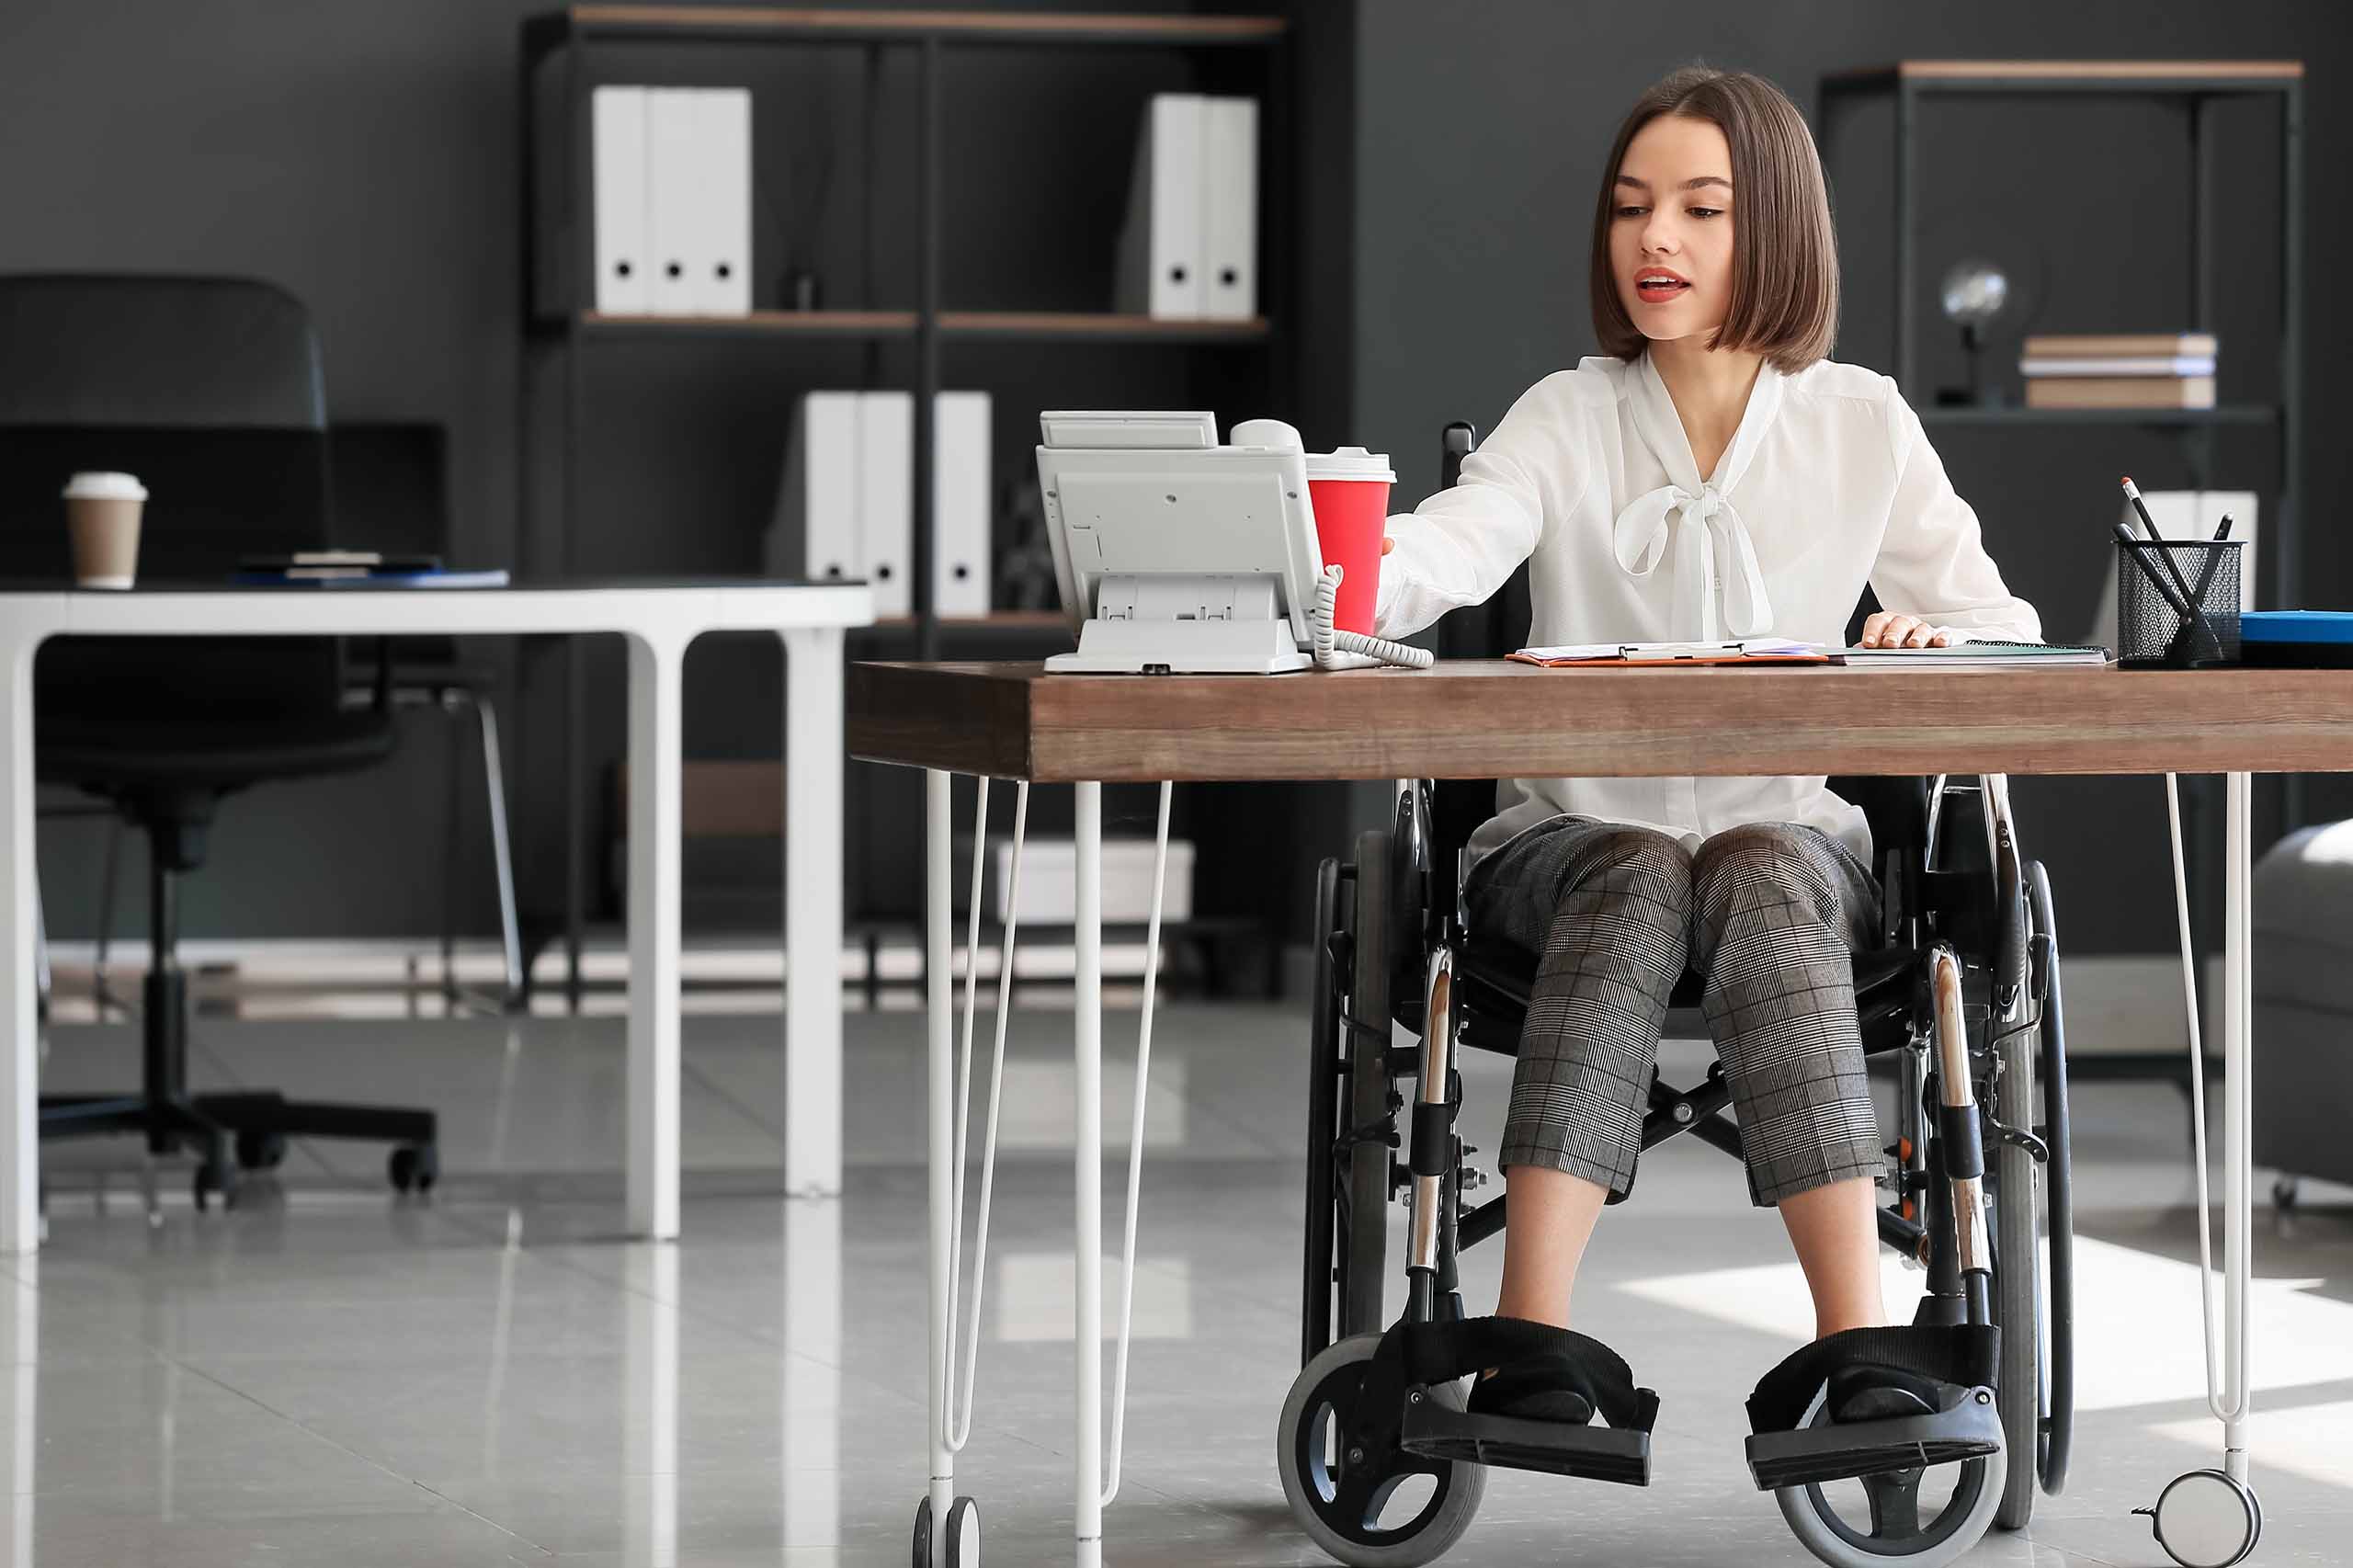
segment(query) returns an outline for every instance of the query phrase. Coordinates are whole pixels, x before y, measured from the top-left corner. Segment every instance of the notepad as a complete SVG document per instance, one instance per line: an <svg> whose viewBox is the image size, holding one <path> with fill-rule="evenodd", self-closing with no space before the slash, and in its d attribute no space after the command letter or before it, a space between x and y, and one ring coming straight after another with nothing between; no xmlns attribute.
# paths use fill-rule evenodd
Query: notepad
<svg viewBox="0 0 2353 1568"><path fill-rule="evenodd" d="M1819 644L1768 637L1731 642L1668 642L1575 644L1523 648L1506 657L1514 661L1551 667L1591 665L1637 666L1687 665L1761 664L1826 664L1831 658Z"/></svg>
<svg viewBox="0 0 2353 1568"><path fill-rule="evenodd" d="M1836 657L1848 667L1893 667L1958 665L1974 667L2080 665L2102 665L2113 658L2109 650L2097 646L2063 645L1995 641L1972 641L1942 647L1904 648L1881 647L1848 647Z"/></svg>

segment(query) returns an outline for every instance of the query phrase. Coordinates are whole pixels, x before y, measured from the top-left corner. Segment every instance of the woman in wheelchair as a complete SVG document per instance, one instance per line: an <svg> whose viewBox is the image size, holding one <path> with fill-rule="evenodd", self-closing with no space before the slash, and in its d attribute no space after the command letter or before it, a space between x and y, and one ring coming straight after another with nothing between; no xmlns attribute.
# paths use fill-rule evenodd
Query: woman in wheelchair
<svg viewBox="0 0 2353 1568"><path fill-rule="evenodd" d="M1949 1322L1891 1328L1880 1288L1878 1185L1891 1165L1868 1084L1853 961L1888 929L1866 813L1815 778L1509 779L1463 853L1462 938L1534 956L1503 1146L1505 1261L1496 1316L1396 1352L1406 1370L1367 1363L1359 1408L1411 1386L1416 1407L1445 1376L1476 1373L1463 1415L1408 1415L1396 1447L1409 1455L1646 1482L1651 1397L1611 1350L1570 1330L1576 1272L1604 1205L1628 1193L1656 1095L1653 1062L1677 984L1694 980L1733 1107L1753 1202L1779 1209L1813 1300L1817 1341L1768 1375L1752 1401L1751 1468L1824 1561L1943 1562L1983 1534L1995 1501L1976 1494L1929 1540L1912 1494L1930 1458L2002 1460L1990 1410L1994 1328L1957 1288ZM1533 644L1779 636L1839 645L1866 585L1885 608L1864 620L1863 645L1921 647L1974 637L2037 641L2037 612L2008 590L1914 414L1887 376L1830 360L1840 290L1824 176L1807 127L1788 97L1762 78L1691 67L1646 91L1624 122L1606 166L1593 228L1589 292L1600 354L1531 387L1461 466L1459 481L1389 523L1376 630L1398 639L1487 600L1526 564ZM1448 1541L1355 1528L1342 1461L1333 1476L1297 1484L1335 1499L1317 1539L1347 1562L1425 1562ZM1827 1524L1821 1482L1872 1475L1870 1529ZM1959 961L1949 977L1922 976L1914 1017L1961 1014ZM1952 1213L1961 1270L1985 1268L1982 1220ZM1974 1105L1939 1125L1951 1145L1979 1136ZM1945 1175L1974 1177L1980 1153L1949 1146ZM1941 1063L1968 1102L1966 1054ZM1417 1119L1412 1170L1427 1171ZM1432 1000L1429 1033L1450 1030Z"/></svg>

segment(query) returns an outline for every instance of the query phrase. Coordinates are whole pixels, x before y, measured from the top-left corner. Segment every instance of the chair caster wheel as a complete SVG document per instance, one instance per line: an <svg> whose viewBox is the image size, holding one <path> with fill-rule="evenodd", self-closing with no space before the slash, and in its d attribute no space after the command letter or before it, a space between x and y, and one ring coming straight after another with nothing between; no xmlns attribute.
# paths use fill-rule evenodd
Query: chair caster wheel
<svg viewBox="0 0 2353 1568"><path fill-rule="evenodd" d="M235 1168L225 1161L209 1158L199 1165L194 1175L192 1191L195 1207L199 1212L208 1211L212 1199L217 1196L223 1209L234 1208L238 1183Z"/></svg>
<svg viewBox="0 0 2353 1568"><path fill-rule="evenodd" d="M969 1496L959 1496L952 1504L948 1516L945 1546L945 1568L979 1568L981 1561L980 1521L976 1502Z"/></svg>
<svg viewBox="0 0 2353 1568"><path fill-rule="evenodd" d="M969 1496L957 1496L949 1510L941 1548L943 1568L980 1568L980 1525L976 1501ZM926 1495L917 1506L914 1528L912 1559L913 1568L934 1568L932 1555L935 1523L930 1498Z"/></svg>
<svg viewBox="0 0 2353 1568"><path fill-rule="evenodd" d="M2284 1176L2275 1178L2271 1190L2272 1199L2276 1209L2282 1214L2290 1213L2297 1208L2300 1200L2300 1184L2297 1177Z"/></svg>
<svg viewBox="0 0 2353 1568"><path fill-rule="evenodd" d="M2180 1475L2166 1486L2154 1508L2134 1510L2151 1517L2155 1540L2181 1568L2230 1568L2246 1559L2259 1539L2263 1517L2255 1492L2222 1471L2205 1469Z"/></svg>
<svg viewBox="0 0 2353 1568"><path fill-rule="evenodd" d="M404 1195L413 1191L420 1196L430 1192L438 1180L438 1148L429 1144L418 1146L404 1145L392 1150L388 1162L388 1173L391 1185Z"/></svg>
<svg viewBox="0 0 2353 1568"><path fill-rule="evenodd" d="M237 1163L241 1168L250 1171L274 1170L281 1165L288 1150L288 1141L282 1133L248 1131L237 1133L235 1149Z"/></svg>

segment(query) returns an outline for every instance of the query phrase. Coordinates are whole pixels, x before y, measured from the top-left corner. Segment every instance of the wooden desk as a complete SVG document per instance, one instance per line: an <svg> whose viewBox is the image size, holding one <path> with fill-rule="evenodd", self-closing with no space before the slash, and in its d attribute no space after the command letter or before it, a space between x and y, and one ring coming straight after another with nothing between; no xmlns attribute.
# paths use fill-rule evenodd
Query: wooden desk
<svg viewBox="0 0 2353 1568"><path fill-rule="evenodd" d="M848 744L858 757L1037 782L1984 772L2045 774L2353 770L2353 677L2328 670L2124 671L2112 668L1887 670L1822 667L1562 670L1495 661L1284 677L1051 676L1037 663L857 664L850 669Z"/></svg>
<svg viewBox="0 0 2353 1568"><path fill-rule="evenodd" d="M927 926L930 1025L932 1508L943 1521L955 1487L944 1422L955 1204L949 872L952 773L1074 785L1077 799L1076 1200L1075 1561L1100 1562L1100 790L1104 781L1811 774L2226 773L2226 918L2223 1052L2225 1189L2222 1390L2210 1401L2224 1426L2224 1469L2245 1479L2250 1193L2249 775L2262 771L2353 771L2353 671L2123 672L2112 668L1870 670L1837 667L1563 671L1489 662L1285 676L1047 676L1038 664L860 664L850 668L846 728L854 756L927 769Z"/></svg>

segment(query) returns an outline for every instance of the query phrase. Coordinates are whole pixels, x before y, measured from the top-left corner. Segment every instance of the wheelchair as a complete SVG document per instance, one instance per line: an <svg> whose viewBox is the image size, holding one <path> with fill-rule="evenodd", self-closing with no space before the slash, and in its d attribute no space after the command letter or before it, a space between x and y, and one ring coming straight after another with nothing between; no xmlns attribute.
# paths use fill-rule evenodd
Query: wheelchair
<svg viewBox="0 0 2353 1568"><path fill-rule="evenodd" d="M1749 1469L1807 1550L1835 1568L1938 1568L1972 1549L1989 1528L2023 1528L2039 1488L2056 1495L2067 1474L2073 1415L2071 1191L2064 1035L2055 920L2045 869L2022 858L2003 777L1831 779L1870 819L1883 889L1880 945L1853 958L1865 1054L1877 1074L1893 1064L1898 1106L1877 1219L1881 1242L1927 1271L1927 1290L1910 1327L1858 1331L1803 1347L1768 1372L1750 1399ZM1317 953L1311 1038L1302 1361L1277 1428L1279 1471L1295 1517L1324 1551L1353 1568L1411 1568L1441 1556L1473 1522L1489 1465L1647 1485L1655 1399L1605 1349L1589 1426L1469 1412L1462 1381L1529 1350L1534 1325L1464 1313L1458 1256L1503 1231L1506 1198L1467 1200L1484 1180L1454 1127L1461 1097L1459 1049L1517 1053L1538 960L1515 946L1471 939L1460 897L1461 849L1495 801L1492 781L1414 780L1401 790L1392 824L1358 836L1353 862L1324 861L1316 888ZM1672 1088L1653 1073L1641 1148L1686 1133L1740 1159L1727 1075L1718 1062L1694 1087ZM1842 1364L1858 1358L1908 1368L1938 1392L1935 1409L1835 1421L1826 1394ZM1384 1324L1390 1204L1407 1208L1404 1312ZM1696 978L1687 972L1671 999L1666 1038L1706 1038ZM1471 440L1460 425L1448 431L1449 483ZM1479 607L1488 642L1509 605Z"/></svg>

